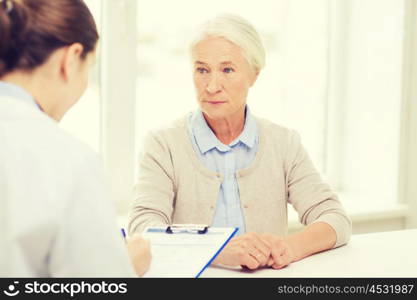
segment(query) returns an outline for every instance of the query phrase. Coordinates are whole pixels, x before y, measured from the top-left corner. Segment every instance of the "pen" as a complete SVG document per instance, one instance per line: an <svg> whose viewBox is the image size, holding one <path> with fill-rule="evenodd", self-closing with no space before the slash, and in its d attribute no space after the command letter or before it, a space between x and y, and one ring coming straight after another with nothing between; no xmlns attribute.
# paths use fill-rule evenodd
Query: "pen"
<svg viewBox="0 0 417 300"><path fill-rule="evenodd" d="M126 239L126 233L124 229L125 228L121 228L121 232L124 239L125 241Z"/></svg>

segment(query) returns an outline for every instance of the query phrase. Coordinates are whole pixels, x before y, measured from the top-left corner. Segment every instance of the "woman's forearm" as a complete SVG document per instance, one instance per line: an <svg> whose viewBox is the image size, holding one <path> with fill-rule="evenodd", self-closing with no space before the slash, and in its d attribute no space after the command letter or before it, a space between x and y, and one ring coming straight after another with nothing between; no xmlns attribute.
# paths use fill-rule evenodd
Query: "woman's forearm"
<svg viewBox="0 0 417 300"><path fill-rule="evenodd" d="M322 222L319 222L308 225L303 231L290 235L288 235L285 239L289 244L293 251L294 257L293 261L297 261L302 259L315 253L333 248L336 242L337 237L335 231L329 224Z"/></svg>

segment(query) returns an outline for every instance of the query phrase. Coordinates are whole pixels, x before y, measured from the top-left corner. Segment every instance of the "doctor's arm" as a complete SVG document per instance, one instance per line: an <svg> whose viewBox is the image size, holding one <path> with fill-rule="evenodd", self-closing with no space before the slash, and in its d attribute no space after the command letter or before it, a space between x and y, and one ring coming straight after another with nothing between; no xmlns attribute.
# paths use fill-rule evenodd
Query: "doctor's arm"
<svg viewBox="0 0 417 300"><path fill-rule="evenodd" d="M49 257L50 275L54 277L126 277L135 276L134 266L137 260L149 260L147 255L136 256L129 258L129 251L124 242L116 221L115 206L111 199L105 174L100 160L92 154L80 159L79 166L74 166L73 181L68 184L70 196L64 209L65 218L62 219ZM132 245L137 245L137 241L132 241Z"/></svg>

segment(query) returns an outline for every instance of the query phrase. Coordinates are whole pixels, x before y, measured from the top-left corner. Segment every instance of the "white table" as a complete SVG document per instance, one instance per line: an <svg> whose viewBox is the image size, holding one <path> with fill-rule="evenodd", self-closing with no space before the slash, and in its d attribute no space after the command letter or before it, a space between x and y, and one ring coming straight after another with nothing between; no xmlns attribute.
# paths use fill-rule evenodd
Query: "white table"
<svg viewBox="0 0 417 300"><path fill-rule="evenodd" d="M408 230L374 233L369 234L353 235L349 243L342 247L313 255L302 260L291 264L285 268L280 270L274 270L269 268L252 271L247 271L240 268L232 268L210 267L202 274L202 277L272 277L276 278L283 277L417 277L417 229Z"/></svg>

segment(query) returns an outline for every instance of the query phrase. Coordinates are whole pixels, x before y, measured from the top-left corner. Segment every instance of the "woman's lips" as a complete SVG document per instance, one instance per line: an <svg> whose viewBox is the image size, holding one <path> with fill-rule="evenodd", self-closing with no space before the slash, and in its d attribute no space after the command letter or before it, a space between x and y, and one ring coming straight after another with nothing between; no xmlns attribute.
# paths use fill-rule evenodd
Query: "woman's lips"
<svg viewBox="0 0 417 300"><path fill-rule="evenodd" d="M213 105L218 105L226 103L226 101L219 101L215 100L211 100L209 101L205 101L205 102L210 104Z"/></svg>

